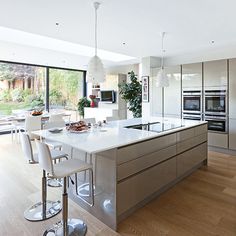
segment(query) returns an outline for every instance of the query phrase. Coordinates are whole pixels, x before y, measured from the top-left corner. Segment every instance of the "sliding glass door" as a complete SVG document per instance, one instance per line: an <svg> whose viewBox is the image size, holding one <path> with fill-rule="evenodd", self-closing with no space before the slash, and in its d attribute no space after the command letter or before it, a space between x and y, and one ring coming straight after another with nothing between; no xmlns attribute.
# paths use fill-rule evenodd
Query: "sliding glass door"
<svg viewBox="0 0 236 236"><path fill-rule="evenodd" d="M23 115L28 112L32 110L37 109L43 110L45 105L45 92L46 76L44 67L28 65L21 64L0 62L0 116L11 115Z"/></svg>
<svg viewBox="0 0 236 236"><path fill-rule="evenodd" d="M77 120L77 104L79 100L84 94L84 71L77 71L62 69L54 69L50 68L49 71L49 108L50 112L61 112L70 113L72 122Z"/></svg>

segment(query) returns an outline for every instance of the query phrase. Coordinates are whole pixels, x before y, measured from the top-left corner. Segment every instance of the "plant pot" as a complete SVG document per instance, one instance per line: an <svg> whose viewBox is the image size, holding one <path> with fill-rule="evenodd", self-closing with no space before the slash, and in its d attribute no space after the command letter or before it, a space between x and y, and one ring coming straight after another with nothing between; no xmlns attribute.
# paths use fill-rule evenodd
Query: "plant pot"
<svg viewBox="0 0 236 236"><path fill-rule="evenodd" d="M96 105L95 101L93 99L90 103L90 107L94 108Z"/></svg>

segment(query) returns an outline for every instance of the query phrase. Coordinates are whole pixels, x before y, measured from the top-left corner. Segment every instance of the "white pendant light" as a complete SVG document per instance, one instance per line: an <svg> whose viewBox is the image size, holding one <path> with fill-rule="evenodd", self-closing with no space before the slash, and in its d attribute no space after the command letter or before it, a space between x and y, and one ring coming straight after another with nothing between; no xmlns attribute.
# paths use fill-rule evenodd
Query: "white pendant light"
<svg viewBox="0 0 236 236"><path fill-rule="evenodd" d="M157 74L156 81L156 87L168 87L169 85L169 79L165 72L164 65L164 40L165 32L163 32L161 33L162 41L162 52L161 67Z"/></svg>
<svg viewBox="0 0 236 236"><path fill-rule="evenodd" d="M97 11L100 5L100 3L98 2L94 2L95 14L95 56L91 58L89 62L88 67L86 78L86 82L92 83L93 84L97 84L101 83L105 81L105 72L102 61L101 60L97 55Z"/></svg>

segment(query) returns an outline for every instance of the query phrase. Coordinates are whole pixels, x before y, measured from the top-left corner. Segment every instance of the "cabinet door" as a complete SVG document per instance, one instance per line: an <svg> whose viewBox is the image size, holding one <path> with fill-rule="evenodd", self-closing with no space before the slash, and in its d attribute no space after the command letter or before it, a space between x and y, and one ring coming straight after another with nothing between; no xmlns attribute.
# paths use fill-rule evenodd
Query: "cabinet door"
<svg viewBox="0 0 236 236"><path fill-rule="evenodd" d="M149 84L151 90L152 90L149 97L151 106L151 115L155 116L159 116L162 115L162 88L156 87L156 79L158 71L158 69L157 68L153 68L152 70L151 68L151 74ZM151 85L151 80L153 81L152 86ZM145 103L141 104L144 105L144 104Z"/></svg>
<svg viewBox="0 0 236 236"><path fill-rule="evenodd" d="M204 62L204 86L206 90L207 88L208 87L223 87L227 86L227 60L216 60L218 61L214 61Z"/></svg>
<svg viewBox="0 0 236 236"><path fill-rule="evenodd" d="M175 67L170 67L166 68L166 73L169 78L169 86L164 88L164 114L165 116L176 117L180 117L181 115L181 75L180 66L173 66Z"/></svg>
<svg viewBox="0 0 236 236"><path fill-rule="evenodd" d="M229 119L229 149L236 150L236 119Z"/></svg>
<svg viewBox="0 0 236 236"><path fill-rule="evenodd" d="M229 117L235 119L236 119L236 59L230 59L229 62Z"/></svg>
<svg viewBox="0 0 236 236"><path fill-rule="evenodd" d="M208 133L208 145L211 146L222 148L228 148L228 134L213 133L209 132Z"/></svg>
<svg viewBox="0 0 236 236"><path fill-rule="evenodd" d="M187 64L182 66L182 85L183 89L189 88L187 89L191 90L190 89L202 90L202 63L194 63L192 64Z"/></svg>

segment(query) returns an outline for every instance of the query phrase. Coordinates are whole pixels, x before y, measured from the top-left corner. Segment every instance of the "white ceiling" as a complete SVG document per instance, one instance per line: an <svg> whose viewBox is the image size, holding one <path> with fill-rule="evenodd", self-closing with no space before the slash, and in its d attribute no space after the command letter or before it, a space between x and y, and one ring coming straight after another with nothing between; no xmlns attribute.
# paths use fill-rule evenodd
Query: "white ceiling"
<svg viewBox="0 0 236 236"><path fill-rule="evenodd" d="M218 50L222 51L231 49L236 52L236 26L235 28L236 16L235 12L236 6L236 0L230 0L153 0L100 0L102 4L98 12L98 45L100 49L122 54L137 58L136 61L145 56L161 56L161 41L160 32L164 31L167 32L165 39L165 47L166 51L165 56L173 58L196 53L204 58L205 54ZM0 26L6 27L66 41L74 43L78 43L87 46L94 46L94 16L93 1L89 0L42 0L38 1L34 0L0 0ZM8 41L7 40L0 35L0 40ZM55 26L57 21L60 26ZM88 57L83 63L87 63ZM17 43L17 38L13 40Z"/></svg>

